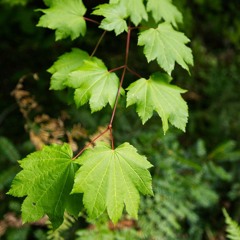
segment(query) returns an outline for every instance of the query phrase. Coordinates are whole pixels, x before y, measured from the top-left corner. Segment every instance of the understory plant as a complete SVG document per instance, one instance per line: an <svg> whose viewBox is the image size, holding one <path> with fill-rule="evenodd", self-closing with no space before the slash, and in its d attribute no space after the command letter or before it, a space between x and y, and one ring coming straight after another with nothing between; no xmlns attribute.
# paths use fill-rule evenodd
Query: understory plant
<svg viewBox="0 0 240 240"><path fill-rule="evenodd" d="M226 226L227 224L226 230L228 239L233 240L239 240L240 238L240 227L238 223L231 218L226 210L227 209L223 209L223 213L225 218Z"/></svg>
<svg viewBox="0 0 240 240"><path fill-rule="evenodd" d="M88 52L84 49L75 47L60 56L48 70L51 74L50 89L57 91L68 91L73 94L73 98L77 109L88 103L91 113L100 111L109 104L112 109L107 126L88 143L82 146L74 153L69 144L44 146L41 150L32 153L19 162L22 169L14 179L9 194L25 198L21 208L23 222L33 222L47 214L54 230L62 224L65 212L77 218L80 212L85 209L89 219L97 219L106 212L113 223L117 223L125 210L133 218L137 219L140 200L140 195L153 195L152 182L150 170L153 166L144 155L139 154L136 148L127 141L116 147L114 135L116 113L121 103L126 102L124 109L134 105L143 125L156 114L160 117L164 134L169 130L169 123L184 132L188 119L188 107L181 95L187 91L173 84L171 75L175 67L176 63L189 72L189 66L193 66L193 59L191 50L187 45L190 41L183 33L178 30L178 24L182 22L182 15L170 0L113 0L96 6L92 9L87 9L82 0L45 0L46 9L38 9L42 14L37 26L55 30L56 41L70 37L73 40L84 37L90 26L95 26L96 31L103 30L92 52ZM107 34L114 32L112 42L115 38L124 39L125 49L123 53L123 62L110 69L103 60L98 57L97 50ZM130 45L135 43L132 37L137 32L137 44L146 58L146 65L156 61L159 70L146 75L145 69L141 69L141 74L131 66L129 58L133 56ZM125 80L127 74L131 74L134 80L129 83ZM99 141L104 136L108 136L106 141Z"/></svg>

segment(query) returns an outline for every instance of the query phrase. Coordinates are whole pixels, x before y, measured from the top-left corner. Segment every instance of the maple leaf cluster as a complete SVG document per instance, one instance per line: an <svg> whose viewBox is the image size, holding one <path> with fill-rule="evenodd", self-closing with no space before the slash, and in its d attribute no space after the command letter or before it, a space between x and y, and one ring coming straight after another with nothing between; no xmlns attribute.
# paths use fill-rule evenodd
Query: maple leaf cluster
<svg viewBox="0 0 240 240"><path fill-rule="evenodd" d="M109 70L103 61L95 56L95 49L92 55L81 49L75 48L59 57L58 59L48 70L51 74L50 90L62 90L66 88L74 88L74 99L78 108L89 102L91 112L99 111L108 104L114 109L109 125L103 133L111 131L113 119L120 94L126 96L126 107L136 104L136 110L143 124L153 116L154 111L161 117L164 134L169 128L169 123L184 131L188 118L188 110L187 105L181 95L186 91L170 83L171 75L176 63L188 71L193 62L191 49L187 46L189 39L181 32L177 31L177 24L182 22L182 15L170 0L110 0L109 3L99 5L92 11L92 15L102 16L100 23L85 17L87 10L81 0L44 0L48 8L38 10L43 13L37 26L53 29L57 40L69 37L73 40L86 34L87 28L86 20L97 23L99 28L105 31L114 31L116 36L125 32L127 33L126 56L125 65L114 69L123 70L121 80L113 70ZM37 220L47 213L55 229L63 223L63 217L65 210L76 218L84 205L90 218L97 218L106 210L111 220L115 223L121 218L124 207L130 216L136 219L140 200L140 193L153 195L149 168L153 166L147 160L145 156L140 155L134 147L126 142L115 148L112 140L112 146L102 142L97 142L95 147L91 149L83 148L75 158L69 144L45 146L42 150L33 153L20 161L21 170L14 179L9 194L18 197L25 197L22 207L22 216L25 223ZM143 52L148 62L155 61L165 73L159 72L153 73L147 79L139 76L137 80L124 89L122 87L125 72L130 69L127 64L130 36L130 31L139 29L138 46L143 46ZM145 28L152 22L154 26ZM99 138L101 134L94 141Z"/></svg>

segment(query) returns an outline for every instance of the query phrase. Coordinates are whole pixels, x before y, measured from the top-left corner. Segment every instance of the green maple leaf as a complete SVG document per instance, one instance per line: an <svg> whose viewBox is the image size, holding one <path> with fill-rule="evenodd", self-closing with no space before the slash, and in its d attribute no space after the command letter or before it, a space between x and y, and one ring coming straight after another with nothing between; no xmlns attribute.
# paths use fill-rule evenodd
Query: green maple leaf
<svg viewBox="0 0 240 240"><path fill-rule="evenodd" d="M160 23L156 29L152 28L149 29L140 33L138 41L138 45L144 46L144 52L148 61L149 62L153 60L157 59L158 64L170 75L174 67L176 62L189 72L188 64L193 66L193 58L191 49L185 45L190 41L183 33L174 30L169 23Z"/></svg>
<svg viewBox="0 0 240 240"><path fill-rule="evenodd" d="M19 163L22 169L22 171L14 178L9 194L18 197L26 197L22 205L22 217L24 222L32 222L41 218L44 214L48 215L55 229L62 224L63 216L68 200L72 198L69 194L71 192L74 180L74 177L77 165L72 161L72 151L67 143L62 146L56 145L46 146L41 150L33 153L29 155Z"/></svg>
<svg viewBox="0 0 240 240"><path fill-rule="evenodd" d="M92 14L103 16L104 16L104 18L101 23L99 27L105 30L110 31L114 30L116 35L118 35L124 31L126 31L128 30L125 18L127 18L127 11L125 6L121 4L100 4L102 5L98 5L96 9Z"/></svg>
<svg viewBox="0 0 240 240"><path fill-rule="evenodd" d="M56 40L64 39L70 36L72 40L80 36L80 35L84 36L86 31L86 24L83 16L86 12L86 9L81 0L55 0L49 2L50 6L48 9L40 9L44 14L40 19L37 26L44 27L56 30L55 34L56 36Z"/></svg>
<svg viewBox="0 0 240 240"><path fill-rule="evenodd" d="M88 53L79 49L74 48L71 52L61 55L48 70L52 75L51 80L50 89L53 90L61 90L65 88L66 88L66 84L68 76L68 75L82 65L84 60L88 59L89 57Z"/></svg>
<svg viewBox="0 0 240 240"><path fill-rule="evenodd" d="M46 6L50 6L52 2L53 1L55 0L43 0L43 1Z"/></svg>
<svg viewBox="0 0 240 240"><path fill-rule="evenodd" d="M113 107L118 89L119 83L119 79L115 73L110 73L107 69L103 62L99 58L93 57L89 60L85 60L81 67L69 74L69 78L67 84L71 87L76 88L74 97L76 104L78 107L83 105L89 101L90 107L92 112L98 111L102 109L108 103Z"/></svg>
<svg viewBox="0 0 240 240"><path fill-rule="evenodd" d="M188 119L188 110L186 102L182 98L180 94L186 92L186 91L176 86L169 84L171 79L170 75L157 73L151 76L148 80L142 78L131 84L127 89L128 90L127 97L127 107L133 104L137 104L137 112L141 119L143 124L150 118L152 117L154 109L158 113L162 120L163 127L164 133L168 130L168 121L173 125L181 130L185 131L185 127Z"/></svg>
<svg viewBox="0 0 240 240"><path fill-rule="evenodd" d="M182 21L182 15L177 8L173 5L171 0L148 0L147 5L147 11L153 12L152 13L152 15L155 21L158 22L163 19L167 22L171 23L173 26L177 27L177 23L181 23Z"/></svg>
<svg viewBox="0 0 240 240"><path fill-rule="evenodd" d="M135 148L128 143L124 143L114 150L104 143L98 143L94 148L86 150L83 155L76 160L81 166L77 172L72 193L83 193L83 202L90 218L96 218L102 214L106 209L111 220L115 223L118 221L122 214L122 213L125 204L126 210L132 217L137 218L137 214L139 205L140 197L139 192L152 195L151 180L151 176L148 170L152 165L147 161L145 157L138 154Z"/></svg>
<svg viewBox="0 0 240 240"><path fill-rule="evenodd" d="M126 7L127 11L127 16L129 16L131 20L134 24L136 27L144 18L144 20L148 20L148 16L144 5L143 2L143 0L111 0L110 3L120 3L124 6Z"/></svg>

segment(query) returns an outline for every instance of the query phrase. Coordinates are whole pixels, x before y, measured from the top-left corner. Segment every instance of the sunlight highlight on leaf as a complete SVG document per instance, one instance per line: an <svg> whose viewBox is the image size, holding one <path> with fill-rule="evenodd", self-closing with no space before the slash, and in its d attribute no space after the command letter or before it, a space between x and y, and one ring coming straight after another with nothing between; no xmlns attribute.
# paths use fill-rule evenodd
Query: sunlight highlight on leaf
<svg viewBox="0 0 240 240"><path fill-rule="evenodd" d="M46 146L41 150L28 155L28 156L19 162L22 169L14 179L10 190L8 193L17 197L26 197L22 205L22 217L24 222L32 222L38 220L46 214L49 216L54 228L56 228L62 224L64 211L72 189L75 171L77 166L72 160L72 150L68 144L64 144L63 146L58 145Z"/></svg>
<svg viewBox="0 0 240 240"><path fill-rule="evenodd" d="M156 73L151 75L149 80L142 78L131 84L127 89L128 90L127 97L127 107L136 103L137 107L137 112L141 119L143 124L150 118L152 117L154 109L158 114L162 120L164 134L169 129L168 121L173 125L181 130L185 131L186 124L188 119L188 110L186 102L182 98L180 94L186 92L186 91L174 85L169 84L171 77L166 74Z"/></svg>
<svg viewBox="0 0 240 240"><path fill-rule="evenodd" d="M137 218L137 214L139 206L140 197L139 193L152 195L151 176L148 170L152 165L147 160L144 156L138 154L135 148L128 143L124 143L114 150L112 150L106 143L97 143L95 148L86 150L83 155L76 160L81 166L77 172L72 193L84 193L83 202L90 218L96 218L102 214L106 209L111 220L115 223L120 219L125 204L126 210L132 217Z"/></svg>
<svg viewBox="0 0 240 240"><path fill-rule="evenodd" d="M147 5L147 10L151 12L155 21L158 23L159 22L163 19L167 22L172 24L175 27L177 27L177 23L181 23L182 21L182 16L181 12L179 12L177 8L173 5L171 0L148 0Z"/></svg>
<svg viewBox="0 0 240 240"><path fill-rule="evenodd" d="M144 31L139 34L138 45L140 46L144 46L144 53L148 61L149 62L156 59L159 65L170 75L174 67L176 62L185 69L189 71L188 65L193 65L193 58L191 49L185 45L190 41L183 33L174 30L169 23L160 23L156 29L152 28Z"/></svg>
<svg viewBox="0 0 240 240"><path fill-rule="evenodd" d="M86 31L86 24L83 16L86 12L86 9L81 0L54 0L49 3L50 7L47 9L38 9L45 14L39 19L37 26L44 27L56 30L55 35L57 40L63 39L69 37L73 40L80 36L80 35L84 36Z"/></svg>
<svg viewBox="0 0 240 240"><path fill-rule="evenodd" d="M127 12L126 7L122 4L100 4L102 5L98 5L96 9L94 10L92 14L97 15L103 16L105 17L102 21L99 27L105 30L110 31L114 30L116 35L118 35L123 32L128 30L126 21L125 20L127 17Z"/></svg>
<svg viewBox="0 0 240 240"><path fill-rule="evenodd" d="M89 101L90 107L92 112L98 111L105 107L108 102L112 108L113 107L118 89L119 83L119 79L115 73L110 73L102 61L103 60L93 57L89 60L85 60L82 66L75 71L69 74L69 78L67 82L67 85L76 89L74 98L77 105L79 107L83 105Z"/></svg>
<svg viewBox="0 0 240 240"><path fill-rule="evenodd" d="M71 52L61 55L48 70L52 75L51 78L50 90L62 90L67 87L66 84L68 76L68 75L82 65L84 60L88 59L89 57L88 53L79 49L75 48L73 48Z"/></svg>

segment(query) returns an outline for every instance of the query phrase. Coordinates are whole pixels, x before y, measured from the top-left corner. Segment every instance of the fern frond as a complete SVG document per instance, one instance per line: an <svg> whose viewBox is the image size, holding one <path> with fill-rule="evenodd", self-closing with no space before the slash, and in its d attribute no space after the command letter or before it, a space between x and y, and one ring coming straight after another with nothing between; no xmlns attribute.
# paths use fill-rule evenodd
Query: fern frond
<svg viewBox="0 0 240 240"><path fill-rule="evenodd" d="M231 218L227 212L226 209L223 209L223 213L225 217L225 221L227 225L226 231L227 233L227 238L231 240L240 240L240 227L238 223L231 219Z"/></svg>
<svg viewBox="0 0 240 240"><path fill-rule="evenodd" d="M0 137L0 154L4 156L10 161L13 163L15 163L20 159L20 155L17 149L14 145L8 138L1 136Z"/></svg>
<svg viewBox="0 0 240 240"><path fill-rule="evenodd" d="M58 229L54 230L53 229L52 225L49 221L48 223L48 227L49 229L47 233L47 239L50 240L64 240L63 233L70 229L75 222L76 220L66 212L64 214L64 220L62 224Z"/></svg>

